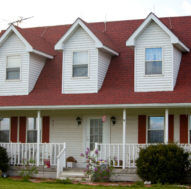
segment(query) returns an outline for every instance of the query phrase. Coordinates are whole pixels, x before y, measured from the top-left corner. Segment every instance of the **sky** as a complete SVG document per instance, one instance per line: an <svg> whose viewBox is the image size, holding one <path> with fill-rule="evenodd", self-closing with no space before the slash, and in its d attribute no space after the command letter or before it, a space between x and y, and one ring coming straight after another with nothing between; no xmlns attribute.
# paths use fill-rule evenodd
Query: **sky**
<svg viewBox="0 0 191 189"><path fill-rule="evenodd" d="M57 25L70 24L74 22L79 16L87 22L112 21L121 20L136 19L145 18L150 12L154 12L158 17L179 16L191 15L191 0L1 0L0 23L0 30L5 29L9 26L8 23L12 22L21 18L33 17L32 18L24 21L18 26L23 27L32 27L52 25Z"/></svg>

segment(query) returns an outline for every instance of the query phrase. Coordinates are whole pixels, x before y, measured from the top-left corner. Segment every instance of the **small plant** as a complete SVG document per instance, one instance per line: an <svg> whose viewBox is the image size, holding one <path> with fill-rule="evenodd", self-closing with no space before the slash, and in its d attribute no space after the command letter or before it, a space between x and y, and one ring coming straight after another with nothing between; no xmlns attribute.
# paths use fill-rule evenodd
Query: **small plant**
<svg viewBox="0 0 191 189"><path fill-rule="evenodd" d="M112 173L113 168L112 165L109 165L108 161L100 160L98 160L98 150L95 150L95 152L91 154L90 150L88 147L84 155L82 152L81 156L86 158L86 162L87 164L85 171L86 174L91 177L91 180L95 182L102 182L109 181L109 179Z"/></svg>
<svg viewBox="0 0 191 189"><path fill-rule="evenodd" d="M9 167L9 160L7 152L5 148L1 147L0 148L0 170L3 172L1 173L6 172L7 172Z"/></svg>
<svg viewBox="0 0 191 189"><path fill-rule="evenodd" d="M57 183L68 184L72 184L72 181L68 178L62 180L61 179L57 179L56 181Z"/></svg>
<svg viewBox="0 0 191 189"><path fill-rule="evenodd" d="M38 170L36 166L35 165L35 161L33 160L29 160L31 161L23 161L24 166L23 167L21 170L20 175L23 179L24 181L28 181L30 178L34 176L34 174L37 174L38 172Z"/></svg>
<svg viewBox="0 0 191 189"><path fill-rule="evenodd" d="M140 149L139 157L136 162L137 166L137 172L140 177L145 181L151 181L151 183L159 183L163 184L168 183L170 184L175 183L180 183L185 176L190 166L189 158L189 154L186 152L180 147L175 144L169 144L167 145L163 144L160 144L156 145L152 145L144 149Z"/></svg>

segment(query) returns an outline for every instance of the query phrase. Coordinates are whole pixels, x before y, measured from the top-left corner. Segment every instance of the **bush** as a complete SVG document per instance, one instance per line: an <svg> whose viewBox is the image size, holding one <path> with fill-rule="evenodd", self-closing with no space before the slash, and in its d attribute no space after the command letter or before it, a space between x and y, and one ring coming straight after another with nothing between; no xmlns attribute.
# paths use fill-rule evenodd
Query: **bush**
<svg viewBox="0 0 191 189"><path fill-rule="evenodd" d="M9 159L5 148L1 147L0 148L0 170L3 172L7 172L8 170L9 165L8 162L9 164Z"/></svg>
<svg viewBox="0 0 191 189"><path fill-rule="evenodd" d="M163 144L159 144L157 145L152 145L148 147L145 149L141 149L139 154L139 158L136 160L137 168L137 172L140 177L145 181L150 181L153 183L180 183L186 174L187 170L189 169L190 163L188 159L189 155L188 153L184 152L184 150L180 147L175 144L169 144L167 145Z"/></svg>

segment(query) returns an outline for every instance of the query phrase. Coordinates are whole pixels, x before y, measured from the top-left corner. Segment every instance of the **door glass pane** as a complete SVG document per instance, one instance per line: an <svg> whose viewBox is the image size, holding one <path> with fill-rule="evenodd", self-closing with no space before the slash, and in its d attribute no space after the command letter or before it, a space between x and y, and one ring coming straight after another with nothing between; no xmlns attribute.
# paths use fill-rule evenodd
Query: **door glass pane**
<svg viewBox="0 0 191 189"><path fill-rule="evenodd" d="M91 119L90 122L90 150L94 150L95 144L96 143L102 143L103 135L103 124L101 119Z"/></svg>

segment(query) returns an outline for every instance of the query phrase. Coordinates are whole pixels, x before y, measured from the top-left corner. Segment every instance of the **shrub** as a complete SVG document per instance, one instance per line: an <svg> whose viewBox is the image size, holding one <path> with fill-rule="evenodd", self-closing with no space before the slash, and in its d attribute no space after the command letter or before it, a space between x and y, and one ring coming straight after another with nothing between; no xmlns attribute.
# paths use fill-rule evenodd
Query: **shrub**
<svg viewBox="0 0 191 189"><path fill-rule="evenodd" d="M24 181L27 181L36 174L38 173L38 170L36 166L35 165L35 161L33 160L29 160L31 161L23 161L24 166L21 168L20 176L22 177Z"/></svg>
<svg viewBox="0 0 191 189"><path fill-rule="evenodd" d="M3 172L7 172L8 170L9 164L9 160L6 149L2 147L0 147L0 170Z"/></svg>
<svg viewBox="0 0 191 189"><path fill-rule="evenodd" d="M169 144L167 145L163 144L159 144L157 145L152 145L144 149L140 149L139 157L136 161L137 167L137 172L140 177L145 181L150 181L153 183L180 183L186 174L187 171L190 165L190 163L188 159L189 155L188 153L184 152L184 150L180 147L175 144Z"/></svg>
<svg viewBox="0 0 191 189"><path fill-rule="evenodd" d="M112 169L113 169L112 165L109 165L108 161L100 160L98 160L98 150L94 150L96 151L93 153L91 153L89 148L88 147L84 155L82 152L81 156L86 158L86 161L87 165L85 171L86 175L90 176L92 181L97 182L102 182L109 181L110 177L112 173Z"/></svg>

